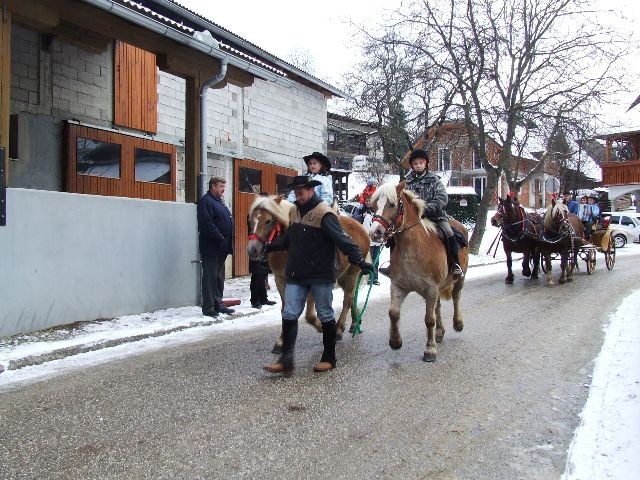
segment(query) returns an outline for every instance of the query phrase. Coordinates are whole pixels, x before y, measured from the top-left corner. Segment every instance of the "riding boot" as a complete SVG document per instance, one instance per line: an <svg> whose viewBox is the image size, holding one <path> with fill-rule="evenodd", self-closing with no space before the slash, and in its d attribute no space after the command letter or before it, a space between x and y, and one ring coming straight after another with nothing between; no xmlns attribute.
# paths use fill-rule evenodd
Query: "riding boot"
<svg viewBox="0 0 640 480"><path fill-rule="evenodd" d="M317 372L326 372L336 367L336 357L335 353L336 341L336 324L335 320L330 320L332 321L322 323L323 331L323 342L324 350L320 362L314 366L313 370Z"/></svg>
<svg viewBox="0 0 640 480"><path fill-rule="evenodd" d="M458 252L459 246L458 242L454 235L447 239L449 253L449 257L451 265L451 272L454 279L460 278L464 276L464 273L460 265Z"/></svg>
<svg viewBox="0 0 640 480"><path fill-rule="evenodd" d="M290 376L293 372L294 368L294 350L298 329L298 320L287 320L283 319L282 324L282 338L283 340L282 353L278 362L266 365L262 368L271 373L281 373L286 376Z"/></svg>

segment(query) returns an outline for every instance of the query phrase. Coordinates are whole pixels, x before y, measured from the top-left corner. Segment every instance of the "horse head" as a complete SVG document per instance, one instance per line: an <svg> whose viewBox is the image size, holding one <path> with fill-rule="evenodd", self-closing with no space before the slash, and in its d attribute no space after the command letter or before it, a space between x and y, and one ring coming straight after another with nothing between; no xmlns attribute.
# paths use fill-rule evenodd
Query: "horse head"
<svg viewBox="0 0 640 480"><path fill-rule="evenodd" d="M492 216L490 221L492 226L499 227L503 224L505 215L504 206L504 200L498 196L498 206L495 214Z"/></svg>
<svg viewBox="0 0 640 480"><path fill-rule="evenodd" d="M564 203L562 199L552 199L551 203L547 209L544 218L544 227L546 231L561 233L563 233L563 226L567 225L569 213L568 208Z"/></svg>
<svg viewBox="0 0 640 480"><path fill-rule="evenodd" d="M271 242L287 228L289 224L289 211L292 206L292 204L283 199L282 195L277 196L272 195L270 196L258 196L250 206L248 219L249 237L247 248L248 257L252 260L257 260L263 255L264 251L265 245Z"/></svg>
<svg viewBox="0 0 640 480"><path fill-rule="evenodd" d="M389 184L381 185L372 196L372 205L375 213L373 219L369 232L370 238L375 242L384 242L393 231L399 227L402 220L402 207L399 202L400 194L407 183L403 181L396 186Z"/></svg>

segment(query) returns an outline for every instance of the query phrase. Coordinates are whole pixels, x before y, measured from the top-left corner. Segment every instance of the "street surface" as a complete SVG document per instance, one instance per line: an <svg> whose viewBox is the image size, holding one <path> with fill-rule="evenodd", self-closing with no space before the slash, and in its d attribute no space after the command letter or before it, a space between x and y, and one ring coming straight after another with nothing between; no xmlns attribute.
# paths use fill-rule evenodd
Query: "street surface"
<svg viewBox="0 0 640 480"><path fill-rule="evenodd" d="M322 375L310 371L321 354L321 336L306 325L301 327L296 350L297 371L292 379L271 377L260 366L276 358L268 352L279 331L272 327L207 336L199 342L148 353L81 370L0 394L0 478L363 478L494 479L558 479L564 470L566 453L587 394L593 363L603 341L603 324L622 299L636 289L639 255L618 257L614 271L606 271L602 254L598 254L598 270L588 277L583 262L573 284L546 287L544 278L533 282L517 275L514 286L503 285L505 273L468 281L462 297L465 328L460 334L452 331L450 302L442 305L446 333L435 364L421 362L425 344L424 307L420 298L412 294L403 305L401 324L404 346L397 352L388 348L387 298L370 302L364 321L365 333L354 339L347 337L338 345L338 369ZM556 279L559 263L554 262Z"/></svg>

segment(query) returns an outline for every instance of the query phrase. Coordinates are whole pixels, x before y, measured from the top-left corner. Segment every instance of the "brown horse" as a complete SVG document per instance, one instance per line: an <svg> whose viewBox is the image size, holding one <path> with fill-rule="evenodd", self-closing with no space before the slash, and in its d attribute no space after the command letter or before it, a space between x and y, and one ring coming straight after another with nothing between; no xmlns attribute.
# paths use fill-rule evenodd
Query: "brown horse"
<svg viewBox="0 0 640 480"><path fill-rule="evenodd" d="M247 250L250 259L257 259L264 254L265 245L287 230L289 225L289 210L295 206L280 196L271 196L266 197L258 196L251 205L249 212L249 220L250 234ZM337 282L344 292L343 307L337 322L337 338L341 339L343 333L347 315L351 309L360 268L349 263L347 257L337 250L336 259L336 272ZM345 231L358 246L365 256L369 253L370 240L367 232L360 223L348 217L338 216L340 223ZM287 261L287 252L269 252L268 261L274 275L277 287L284 306L284 296L286 280L285 275L285 269ZM313 297L309 294L305 316L308 323L312 324L318 331L322 331L322 326L317 316ZM273 353L279 353L283 339L279 338L274 347ZM351 312L352 323L355 323L354 312Z"/></svg>
<svg viewBox="0 0 640 480"><path fill-rule="evenodd" d="M561 260L561 273L558 282L562 284L573 281L573 273L575 262L575 258L578 246L583 244L584 227L576 215L570 214L566 205L560 200L553 199L544 216L544 227L542 236L538 241L538 245L545 264L545 269L547 273L547 285L554 285L551 270L551 254L560 254Z"/></svg>
<svg viewBox="0 0 640 480"><path fill-rule="evenodd" d="M503 228L501 236L507 264L508 274L505 280L505 284L513 284L514 276L512 269L512 252L523 253L522 266L522 276L538 279L540 256L537 242L542 232L542 217L536 213L526 213L515 197L507 196L504 200L498 196L498 206L496 214L491 219L491 225ZM533 272L529 264L533 262Z"/></svg>
<svg viewBox="0 0 640 480"><path fill-rule="evenodd" d="M464 283L464 277L454 280L449 271L447 256L444 243L438 235L437 226L428 219L421 220L421 215L424 209L424 202L416 197L412 192L404 190L405 181L395 186L389 184L379 187L372 199L375 205L376 213L369 233L373 241L381 242L391 237L395 239L395 246L391 254L390 273L391 282L390 329L389 345L394 349L401 349L402 341L398 328L401 305L408 294L414 290L426 300L425 322L427 329L427 338L426 349L423 356L424 361L433 362L436 358L436 341L441 343L445 330L441 322L440 299L453 299L454 310L453 323L455 331L461 331L464 325L459 305L460 296ZM459 250L460 265L466 273L468 263L468 251L466 247ZM468 232L460 222L451 218L451 224L468 239Z"/></svg>

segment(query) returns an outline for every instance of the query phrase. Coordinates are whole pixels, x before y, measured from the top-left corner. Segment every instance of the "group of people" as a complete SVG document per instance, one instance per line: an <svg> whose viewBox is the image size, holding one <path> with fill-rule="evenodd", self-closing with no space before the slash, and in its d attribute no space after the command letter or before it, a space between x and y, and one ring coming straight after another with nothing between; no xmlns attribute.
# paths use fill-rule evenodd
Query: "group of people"
<svg viewBox="0 0 640 480"><path fill-rule="evenodd" d="M580 197L580 202L576 201L572 196L570 192L563 193L564 201L567 205L569 212L576 215L584 225L584 231L585 239L590 240L593 230L593 226L598 220L601 212L598 204L596 195L591 192Z"/></svg>
<svg viewBox="0 0 640 480"><path fill-rule="evenodd" d="M264 366L265 371L276 374L290 375L294 369L294 350L298 329L298 320L303 311L308 294L312 292L323 329L323 353L320 360L314 367L315 372L326 372L336 367L336 321L332 305L334 284L336 279L335 257L337 248L355 265L368 275L371 283L378 284L378 269L365 259L367 251L363 253L341 226L336 212L332 209L333 193L329 159L321 153L315 152L303 158L308 170L306 175L296 176L287 187L291 190L288 198L295 206L290 213L290 224L285 233L266 246L266 252L287 250L285 299L282 314L282 353L278 361ZM225 178L213 177L209 182L209 189L198 203L199 245L202 263L202 314L216 318L221 313L234 313L222 302L226 257L233 252L233 217L222 199L226 186ZM411 170L406 177L408 189L416 193L425 203L424 217L436 222L445 234L448 246L451 272L455 278L463 275L458 259L458 245L453 235L445 210L448 200L445 188L438 176L428 171L428 153L422 150L414 150L410 157ZM266 262L252 263L251 302L254 307L275 303L267 299L265 289L266 277L269 272ZM354 216L369 230L374 217L371 200L378 184L371 178L360 198L362 204ZM369 252L372 259L377 259L382 244L373 243Z"/></svg>

